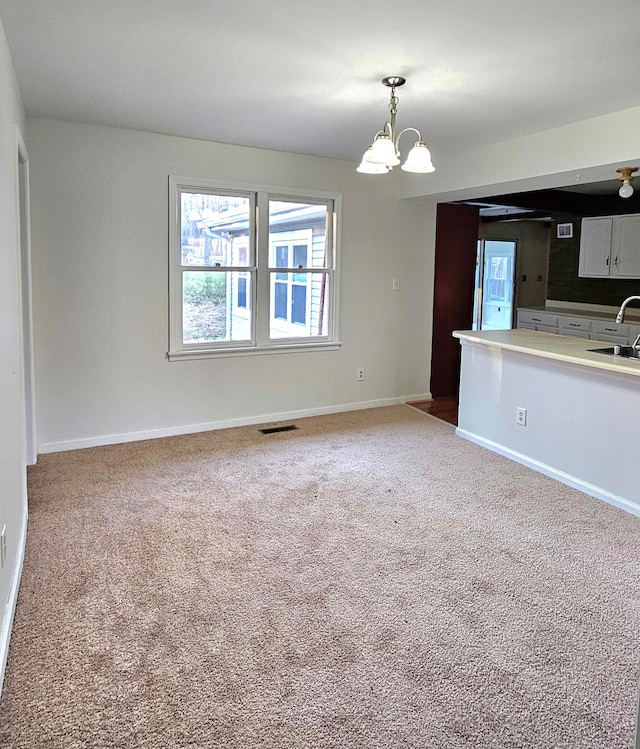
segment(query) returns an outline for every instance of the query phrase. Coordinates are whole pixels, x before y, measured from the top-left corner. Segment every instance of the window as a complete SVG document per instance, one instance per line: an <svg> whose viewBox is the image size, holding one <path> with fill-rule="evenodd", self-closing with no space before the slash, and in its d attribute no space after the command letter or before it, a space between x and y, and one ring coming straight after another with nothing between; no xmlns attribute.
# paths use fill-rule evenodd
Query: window
<svg viewBox="0 0 640 749"><path fill-rule="evenodd" d="M170 359L259 352L337 346L337 233L340 195L314 192L288 191L286 195L264 188L231 189L213 182L170 178Z"/></svg>

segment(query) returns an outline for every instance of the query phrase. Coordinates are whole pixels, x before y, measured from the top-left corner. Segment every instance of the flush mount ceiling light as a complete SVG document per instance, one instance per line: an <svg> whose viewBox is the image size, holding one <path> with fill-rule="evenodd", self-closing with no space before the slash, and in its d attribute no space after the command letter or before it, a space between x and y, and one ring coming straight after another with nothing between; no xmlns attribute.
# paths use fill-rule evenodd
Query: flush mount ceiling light
<svg viewBox="0 0 640 749"><path fill-rule="evenodd" d="M638 171L638 167L622 167L615 170L622 175L619 178L623 183L619 190L619 196L622 198L629 198L634 194L634 189L629 182L633 179L632 173Z"/></svg>
<svg viewBox="0 0 640 749"><path fill-rule="evenodd" d="M420 132L415 128L409 127L404 129L396 135L396 119L398 99L395 93L395 89L405 84L406 79L400 76L389 76L382 79L384 85L391 88L390 103L390 120L386 122L383 129L378 131L371 146L367 149L357 170L361 173L372 174L385 174L400 164L399 139L405 133L411 131L417 134L417 140L400 169L408 172L417 173L429 173L435 171L429 150L423 141Z"/></svg>

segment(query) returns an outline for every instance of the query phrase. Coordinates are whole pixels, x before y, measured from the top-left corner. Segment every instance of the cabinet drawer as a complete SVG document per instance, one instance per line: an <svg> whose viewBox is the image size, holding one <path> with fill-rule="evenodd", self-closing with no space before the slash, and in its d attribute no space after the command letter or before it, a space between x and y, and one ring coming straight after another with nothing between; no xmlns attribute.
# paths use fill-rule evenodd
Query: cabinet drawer
<svg viewBox="0 0 640 749"><path fill-rule="evenodd" d="M548 326L542 325L536 325L535 327L536 331L550 333L555 334L559 333L557 327Z"/></svg>
<svg viewBox="0 0 640 749"><path fill-rule="evenodd" d="M546 327L556 328L558 324L558 316L552 314L527 310L519 310L517 315L518 325L519 327L521 323L526 323L536 325L543 325Z"/></svg>
<svg viewBox="0 0 640 749"><path fill-rule="evenodd" d="M563 329L559 329L557 331L560 335L579 338L590 339L590 332L585 330Z"/></svg>
<svg viewBox="0 0 640 749"><path fill-rule="evenodd" d="M569 317L559 317L559 327L562 331L566 331L569 335L577 331L587 332L591 331L592 321L588 319Z"/></svg>
<svg viewBox="0 0 640 749"><path fill-rule="evenodd" d="M594 320L591 327L592 337L595 339L601 335L616 336L627 338L629 335L629 325L625 324L616 324L615 322L601 321L596 321Z"/></svg>
<svg viewBox="0 0 640 749"><path fill-rule="evenodd" d="M593 340L614 343L614 344L627 345L628 343L628 336L618 336L610 333L600 332L596 334L592 331L589 337Z"/></svg>

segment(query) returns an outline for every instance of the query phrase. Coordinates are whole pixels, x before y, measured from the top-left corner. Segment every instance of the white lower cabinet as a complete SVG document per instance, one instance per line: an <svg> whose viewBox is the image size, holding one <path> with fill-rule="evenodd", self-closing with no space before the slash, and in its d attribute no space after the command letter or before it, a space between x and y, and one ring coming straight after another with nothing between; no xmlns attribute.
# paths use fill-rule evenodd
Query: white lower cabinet
<svg viewBox="0 0 640 749"><path fill-rule="evenodd" d="M528 309L517 309L517 328L527 329L556 334L626 345L632 344L640 334L640 325L629 324L625 323L618 324L613 321L570 315L560 315Z"/></svg>
<svg viewBox="0 0 640 749"><path fill-rule="evenodd" d="M554 334L558 334L559 330L555 327L542 325L536 325L535 328L537 331L549 333Z"/></svg>
<svg viewBox="0 0 640 749"><path fill-rule="evenodd" d="M589 339L592 323L591 319L572 317L559 316L558 321L558 331L560 335L567 335L576 337Z"/></svg>
<svg viewBox="0 0 640 749"><path fill-rule="evenodd" d="M579 330L575 330L559 329L557 334L578 338L587 339L594 338L589 331Z"/></svg>
<svg viewBox="0 0 640 749"><path fill-rule="evenodd" d="M544 312L539 312L535 310L521 309L517 309L517 327L541 331L546 332L557 333L558 319L557 315Z"/></svg>
<svg viewBox="0 0 640 749"><path fill-rule="evenodd" d="M603 334L592 335L590 336L592 340L602 341L625 346L629 344L627 337L623 337L607 334L601 333Z"/></svg>
<svg viewBox="0 0 640 749"><path fill-rule="evenodd" d="M627 339L630 334L630 326L627 324L619 324L612 322L598 320L592 322L592 330L595 339L599 336L617 337ZM609 340L607 339L599 338L602 340Z"/></svg>

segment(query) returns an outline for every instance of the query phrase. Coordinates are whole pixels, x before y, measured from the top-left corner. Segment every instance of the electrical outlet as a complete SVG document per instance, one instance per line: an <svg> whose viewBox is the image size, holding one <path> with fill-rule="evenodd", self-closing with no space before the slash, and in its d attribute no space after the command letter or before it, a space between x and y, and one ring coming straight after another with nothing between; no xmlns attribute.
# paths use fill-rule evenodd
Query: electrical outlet
<svg viewBox="0 0 640 749"><path fill-rule="evenodd" d="M392 283L392 291L396 291L400 290L400 278L398 277L394 277Z"/></svg>
<svg viewBox="0 0 640 749"><path fill-rule="evenodd" d="M357 375L356 377L357 381L364 381L365 379L365 370L362 366L357 369Z"/></svg>
<svg viewBox="0 0 640 749"><path fill-rule="evenodd" d="M6 546L6 524L4 524L0 533L0 567L4 567L6 558L7 551Z"/></svg>
<svg viewBox="0 0 640 749"><path fill-rule="evenodd" d="M517 407L516 410L516 425L526 426L527 422L527 408Z"/></svg>

